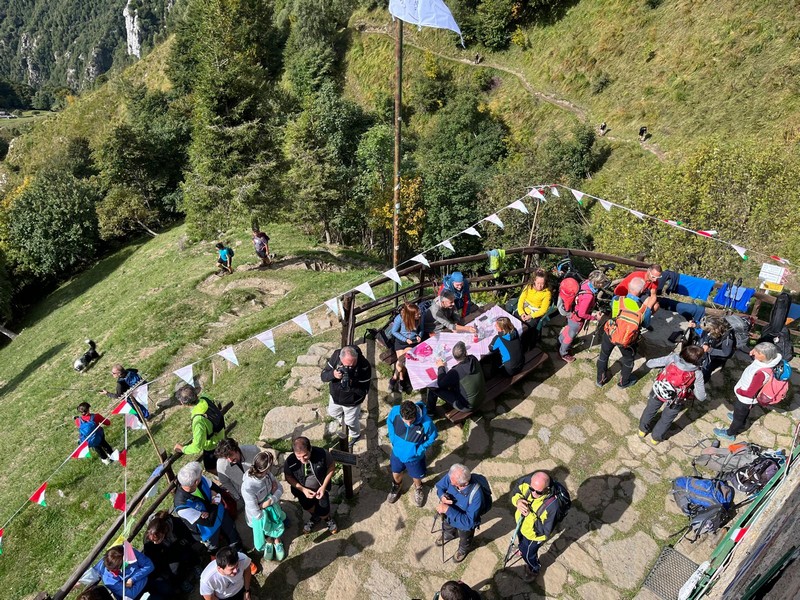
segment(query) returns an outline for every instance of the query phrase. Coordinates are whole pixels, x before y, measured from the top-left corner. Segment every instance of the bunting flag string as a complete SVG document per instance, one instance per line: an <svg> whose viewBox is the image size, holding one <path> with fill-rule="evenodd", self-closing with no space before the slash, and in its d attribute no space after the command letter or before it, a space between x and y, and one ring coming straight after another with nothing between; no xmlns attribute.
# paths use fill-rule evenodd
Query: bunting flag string
<svg viewBox="0 0 800 600"><path fill-rule="evenodd" d="M375 301L375 295L368 281L353 288L357 291L365 295L371 299Z"/></svg>
<svg viewBox="0 0 800 600"><path fill-rule="evenodd" d="M191 386L195 385L193 369L193 363L188 365L174 371L173 372L175 375L187 383Z"/></svg>
<svg viewBox="0 0 800 600"><path fill-rule="evenodd" d="M560 194L557 188L558 187L552 186L550 188L551 193L556 197L560 197Z"/></svg>
<svg viewBox="0 0 800 600"><path fill-rule="evenodd" d="M44 482L34 493L34 494L30 496L29 501L39 505L45 507L47 506L45 498L45 494L48 483Z"/></svg>
<svg viewBox="0 0 800 600"><path fill-rule="evenodd" d="M529 214L529 211L526 205L521 200L517 200L510 204L505 208L515 209L525 214Z"/></svg>
<svg viewBox="0 0 800 600"><path fill-rule="evenodd" d="M2 555L2 545L3 541L4 529L0 528L0 555Z"/></svg>
<svg viewBox="0 0 800 600"><path fill-rule="evenodd" d="M490 222L496 225L502 229L504 228L504 225L502 221L496 213L493 213L487 217L482 220Z"/></svg>
<svg viewBox="0 0 800 600"><path fill-rule="evenodd" d="M290 320L310 335L313 334L311 325L307 313L303 313L293 318Z"/></svg>
<svg viewBox="0 0 800 600"><path fill-rule="evenodd" d="M234 351L233 347L228 347L218 352L217 354L222 357L235 366L239 366L239 362L237 357Z"/></svg>
<svg viewBox="0 0 800 600"><path fill-rule="evenodd" d="M450 252L455 252L455 249L453 245L450 240L446 240L437 245L447 248Z"/></svg>
<svg viewBox="0 0 800 600"><path fill-rule="evenodd" d="M429 261L427 259L424 255L423 252L412 257L410 260L421 264L427 267L430 267Z"/></svg>
<svg viewBox="0 0 800 600"><path fill-rule="evenodd" d="M468 228L462 231L461 233L463 234L467 234L472 236L481 237L480 233L473 227L468 227Z"/></svg>
<svg viewBox="0 0 800 600"><path fill-rule="evenodd" d="M119 454L118 459L117 459L121 466L123 467L127 467L127 448L122 450Z"/></svg>
<svg viewBox="0 0 800 600"><path fill-rule="evenodd" d="M382 274L391 280L399 286L402 286L402 281L400 277L396 268L392 268ZM337 310L333 310L334 313L337 313ZM338 298L333 300L338 302Z"/></svg>
<svg viewBox="0 0 800 600"><path fill-rule="evenodd" d="M122 399L116 407L111 411L110 415L136 415L136 411L134 407L129 403L127 399Z"/></svg>
<svg viewBox="0 0 800 600"><path fill-rule="evenodd" d="M578 204L583 205L582 201L584 196L584 193L577 190L571 189L570 190L575 198L578 203Z"/></svg>
<svg viewBox="0 0 800 600"><path fill-rule="evenodd" d="M70 456L71 459L78 459L90 457L91 455L88 444L88 439L82 442L73 452Z"/></svg>
<svg viewBox="0 0 800 600"><path fill-rule="evenodd" d="M126 496L124 492L122 493L105 493L104 496L107 500L109 500L114 509L121 511L126 511Z"/></svg>
<svg viewBox="0 0 800 600"><path fill-rule="evenodd" d="M274 336L272 330L268 330L256 335L255 337L270 350L275 354L275 349Z"/></svg>
<svg viewBox="0 0 800 600"><path fill-rule="evenodd" d="M546 199L542 193L541 194L540 190L534 187L527 194L527 196L538 199L544 201L546 201Z"/></svg>
<svg viewBox="0 0 800 600"><path fill-rule="evenodd" d="M339 299L337 298L331 298L324 303L330 312L338 316L343 316Z"/></svg>
<svg viewBox="0 0 800 600"><path fill-rule="evenodd" d="M601 205L606 211L610 212L612 207L612 203L609 202L604 200L599 200L599 201Z"/></svg>

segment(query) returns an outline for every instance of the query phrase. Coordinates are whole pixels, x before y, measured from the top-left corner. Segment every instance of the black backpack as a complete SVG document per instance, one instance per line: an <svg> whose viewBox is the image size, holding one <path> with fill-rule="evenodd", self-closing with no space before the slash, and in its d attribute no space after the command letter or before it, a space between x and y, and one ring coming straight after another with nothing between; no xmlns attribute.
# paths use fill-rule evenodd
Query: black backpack
<svg viewBox="0 0 800 600"><path fill-rule="evenodd" d="M201 396L200 399L206 400L208 408L204 415L194 415L194 417L203 416L212 424L212 435L213 435L225 430L225 421L220 404L205 396Z"/></svg>
<svg viewBox="0 0 800 600"><path fill-rule="evenodd" d="M785 326L775 333L773 330L768 331L766 327L759 340L759 343L764 342L769 342L774 344L783 359L788 362L792 360L794 353L791 335L789 332L788 327Z"/></svg>
<svg viewBox="0 0 800 600"><path fill-rule="evenodd" d="M762 455L750 464L740 468L730 474L728 480L733 487L742 492L752 495L757 494L770 481L780 468L781 464L778 459L768 456Z"/></svg>

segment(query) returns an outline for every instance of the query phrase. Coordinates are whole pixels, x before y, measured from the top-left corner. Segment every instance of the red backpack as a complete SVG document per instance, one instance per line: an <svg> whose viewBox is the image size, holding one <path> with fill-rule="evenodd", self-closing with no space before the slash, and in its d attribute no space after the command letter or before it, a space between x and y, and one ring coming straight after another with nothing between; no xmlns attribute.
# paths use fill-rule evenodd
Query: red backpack
<svg viewBox="0 0 800 600"><path fill-rule="evenodd" d="M580 292L580 282L576 279L572 277L566 277L560 282L558 293L558 301L557 306L560 314L564 316L569 316L575 308L576 299Z"/></svg>
<svg viewBox="0 0 800 600"><path fill-rule="evenodd" d="M767 378L766 382L756 396L756 400L760 406L765 407L777 404L784 400L788 392L790 379L792 370L788 362L783 361L773 368L767 368L761 369Z"/></svg>
<svg viewBox="0 0 800 600"><path fill-rule="evenodd" d="M681 369L674 362L667 365L658 375L653 385L653 392L656 397L663 402L670 404L684 404L693 394L693 387L696 377L696 371L685 371Z"/></svg>

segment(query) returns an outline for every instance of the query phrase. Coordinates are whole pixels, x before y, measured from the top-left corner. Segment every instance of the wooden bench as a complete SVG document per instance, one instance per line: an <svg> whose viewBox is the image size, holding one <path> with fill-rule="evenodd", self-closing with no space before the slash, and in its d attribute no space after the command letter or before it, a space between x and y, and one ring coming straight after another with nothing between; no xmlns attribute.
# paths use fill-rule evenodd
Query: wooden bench
<svg viewBox="0 0 800 600"><path fill-rule="evenodd" d="M539 348L535 348L526 352L524 365L521 371L512 377L506 375L494 377L486 382L486 393L483 402L486 406L493 402L503 393L513 385L522 380L547 360L548 355ZM457 409L453 409L446 413L446 417L454 424L460 424L470 417L474 411L461 411Z"/></svg>

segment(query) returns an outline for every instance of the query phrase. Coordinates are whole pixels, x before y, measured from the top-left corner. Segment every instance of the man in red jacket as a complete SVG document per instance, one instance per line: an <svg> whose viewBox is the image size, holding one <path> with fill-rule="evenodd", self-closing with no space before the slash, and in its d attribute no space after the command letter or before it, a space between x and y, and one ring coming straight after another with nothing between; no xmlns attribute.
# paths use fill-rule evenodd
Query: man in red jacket
<svg viewBox="0 0 800 600"><path fill-rule="evenodd" d="M614 296L624 297L628 294L628 290L630 283L633 279L638 277L646 281L640 298L643 302L647 296L656 297L658 281L662 273L662 267L658 264L651 264L646 271L635 271L628 275L614 288ZM656 301L652 306L652 313L656 313L660 306Z"/></svg>

